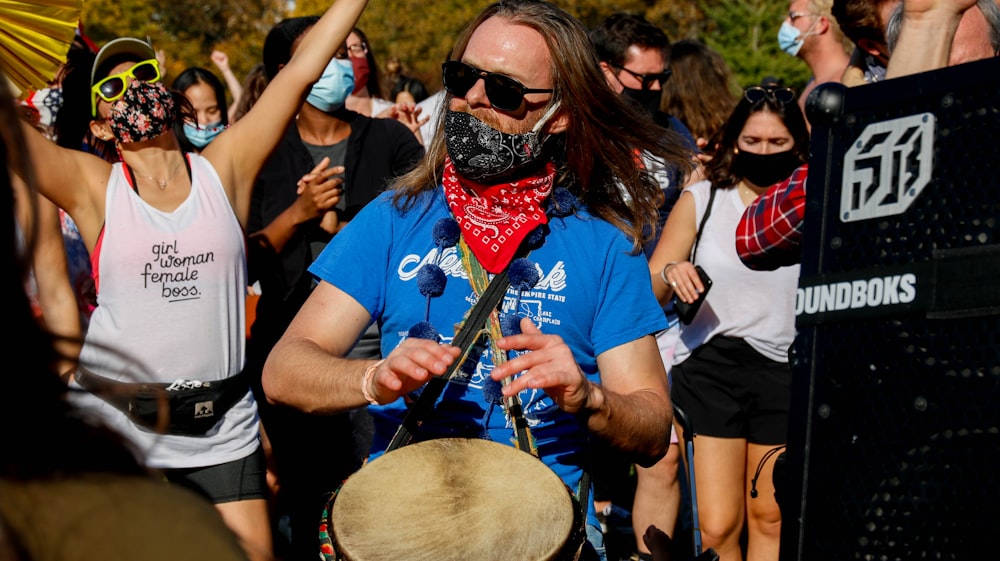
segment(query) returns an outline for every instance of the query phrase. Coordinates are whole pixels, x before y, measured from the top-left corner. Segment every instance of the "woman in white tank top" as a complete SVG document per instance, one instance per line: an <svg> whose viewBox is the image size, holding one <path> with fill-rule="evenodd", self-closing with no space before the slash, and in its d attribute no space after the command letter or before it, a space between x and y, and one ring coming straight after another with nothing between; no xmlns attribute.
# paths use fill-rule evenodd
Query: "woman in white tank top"
<svg viewBox="0 0 1000 561"><path fill-rule="evenodd" d="M773 184L785 179L807 159L809 138L805 120L791 89L755 86L747 89L726 123L708 145L715 148L704 172L707 179L688 186L672 210L649 264L654 290L663 305L675 298L690 304L702 295L705 299L689 324L682 326L673 361L672 399L697 432L697 462L693 463L703 544L715 550L723 561L737 561L745 556L739 541L746 517L748 551L753 558L777 560L781 521L772 483L773 460L786 442L791 378L787 352L794 335L794 301L798 277L798 266L771 271L752 271L741 264L735 249L736 226L746 206ZM695 270L696 263L712 278L711 291Z"/></svg>

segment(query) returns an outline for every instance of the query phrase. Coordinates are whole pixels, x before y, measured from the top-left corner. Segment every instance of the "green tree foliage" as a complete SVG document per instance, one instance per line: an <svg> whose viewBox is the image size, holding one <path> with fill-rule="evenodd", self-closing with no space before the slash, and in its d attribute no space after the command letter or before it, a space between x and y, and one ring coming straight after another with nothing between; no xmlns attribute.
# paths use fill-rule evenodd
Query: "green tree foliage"
<svg viewBox="0 0 1000 561"><path fill-rule="evenodd" d="M164 50L167 56L167 73L174 76L184 68L195 64L216 71L208 56L214 47L228 53L235 75L242 76L260 60L263 40L272 24L289 15L321 14L329 5L330 0L300 0L290 3L284 0L173 0L164 3L145 0L87 0L84 4L84 22L87 33L99 44L122 34L150 38L156 48ZM689 0L677 2L654 0L554 0L590 28L615 11L639 13L663 29L672 40L695 36L723 54L740 85L753 85L766 76L780 77L786 84L800 91L810 76L809 68L801 61L778 50L776 35L789 3L771 0ZM491 0L372 0L359 21L381 66L392 56L400 58L407 74L418 77L433 91L440 89L440 65L448 56L457 33Z"/></svg>
<svg viewBox="0 0 1000 561"><path fill-rule="evenodd" d="M88 0L84 3L82 15L85 33L100 46L115 37L128 36L149 39L156 50L163 50L166 60L165 79L168 83L188 66L199 66L220 74L210 58L211 50L218 49L228 54L230 67L238 78L242 78L261 58L263 40L271 26L287 14L286 3L282 0L172 0L168 2L151 2L147 0Z"/></svg>
<svg viewBox="0 0 1000 561"><path fill-rule="evenodd" d="M811 75L808 66L800 59L788 55L780 50L777 43L777 33L788 10L788 3L769 0L699 0L705 17L702 28L696 36L721 54L728 63L736 76L738 83L745 87L758 83L767 76L773 76L783 80L784 84L800 92Z"/></svg>
<svg viewBox="0 0 1000 561"><path fill-rule="evenodd" d="M641 14L665 31L672 41L689 37L698 38L721 53L730 65L738 84L751 85L770 75L783 79L786 84L800 91L810 76L808 68L801 60L781 52L777 45L777 32L787 12L789 3L771 0L690 0L682 2L665 2L661 0L554 0L562 7L581 20L587 27L593 27L610 14L620 11ZM433 91L440 88L440 62L446 59L456 33L480 10L489 4L490 0L400 0L388 1L372 0L359 23L371 42L377 61L382 65L391 55L400 58L408 74L420 77ZM295 8L298 14L320 14L328 5L327 0L300 0Z"/></svg>

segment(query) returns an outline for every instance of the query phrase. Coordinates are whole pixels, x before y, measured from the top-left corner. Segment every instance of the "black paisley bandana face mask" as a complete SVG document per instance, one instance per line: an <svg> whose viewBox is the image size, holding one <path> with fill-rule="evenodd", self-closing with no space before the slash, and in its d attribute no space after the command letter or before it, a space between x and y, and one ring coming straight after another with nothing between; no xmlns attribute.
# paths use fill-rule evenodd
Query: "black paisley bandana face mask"
<svg viewBox="0 0 1000 561"><path fill-rule="evenodd" d="M169 90L160 82L150 83L139 80L133 80L122 97L113 104L108 118L110 126L118 142L127 144L149 140L162 134L173 126L176 115L175 101Z"/></svg>
<svg viewBox="0 0 1000 561"><path fill-rule="evenodd" d="M529 132L517 134L506 133L493 128L470 114L448 110L445 119L444 130L447 152L458 174L473 181L487 183L495 180L504 179L534 168L542 159L542 147L545 140L539 132L560 106L557 102L551 106Z"/></svg>

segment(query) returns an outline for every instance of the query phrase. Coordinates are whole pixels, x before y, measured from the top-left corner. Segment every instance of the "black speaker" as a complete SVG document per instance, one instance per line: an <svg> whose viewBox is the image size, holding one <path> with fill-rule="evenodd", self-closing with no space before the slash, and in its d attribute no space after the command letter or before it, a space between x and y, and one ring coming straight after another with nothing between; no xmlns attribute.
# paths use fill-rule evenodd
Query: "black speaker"
<svg viewBox="0 0 1000 561"><path fill-rule="evenodd" d="M822 85L810 96L807 110L813 128L800 285L797 294L797 336L790 353L794 378L787 458L775 481L783 514L781 561L865 560L986 559L996 555L1000 517L1000 148L1000 59L992 59L849 89L837 84Z"/></svg>

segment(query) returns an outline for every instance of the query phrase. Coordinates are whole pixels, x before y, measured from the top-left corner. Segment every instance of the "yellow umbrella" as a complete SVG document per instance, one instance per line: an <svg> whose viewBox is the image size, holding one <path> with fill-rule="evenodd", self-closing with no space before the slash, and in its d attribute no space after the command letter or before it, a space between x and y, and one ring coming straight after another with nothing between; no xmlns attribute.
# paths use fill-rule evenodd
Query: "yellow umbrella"
<svg viewBox="0 0 1000 561"><path fill-rule="evenodd" d="M82 0L38 0L32 1L0 0L0 68L17 89L21 91L44 88L55 75L64 61L75 35L82 9Z"/></svg>

